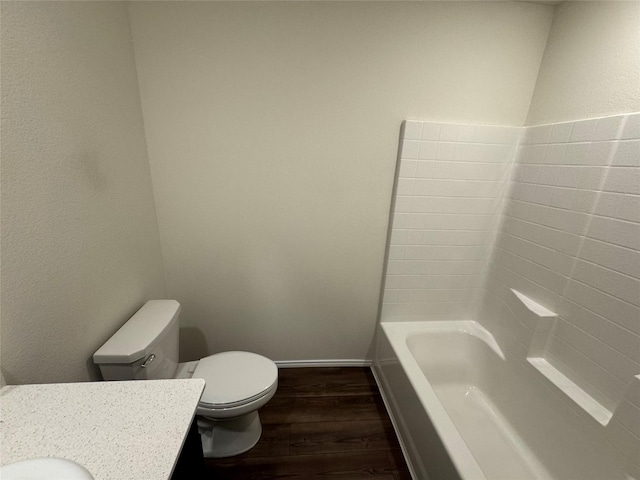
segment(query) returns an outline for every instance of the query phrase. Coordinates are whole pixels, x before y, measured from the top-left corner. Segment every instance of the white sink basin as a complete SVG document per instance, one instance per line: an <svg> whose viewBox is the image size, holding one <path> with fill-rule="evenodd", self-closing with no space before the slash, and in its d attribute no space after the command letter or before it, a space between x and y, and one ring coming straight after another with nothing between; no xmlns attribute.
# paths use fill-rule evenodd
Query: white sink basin
<svg viewBox="0 0 640 480"><path fill-rule="evenodd" d="M59 458L48 457L46 458L36 458L13 463L0 467L0 479L5 480L93 480L92 476L85 468L70 460Z"/></svg>

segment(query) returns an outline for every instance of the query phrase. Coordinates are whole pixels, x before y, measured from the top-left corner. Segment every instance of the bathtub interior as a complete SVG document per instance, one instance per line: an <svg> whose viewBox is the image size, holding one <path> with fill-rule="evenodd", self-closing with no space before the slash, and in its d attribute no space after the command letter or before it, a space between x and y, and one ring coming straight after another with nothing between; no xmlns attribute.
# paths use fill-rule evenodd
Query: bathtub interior
<svg viewBox="0 0 640 480"><path fill-rule="evenodd" d="M448 438L442 438L444 449L450 455L461 478L516 479L573 479L610 480L626 478L611 447L568 408L549 394L545 384L523 365L502 356L486 341L491 335L474 322L468 322L474 326L466 331L451 325L455 322L409 322L383 324L379 334L379 346L386 344L386 365L392 365L395 359L405 372L430 420L441 437L448 435L461 437L468 452L453 447ZM433 460L427 460L414 453L410 461L425 466L426 471L416 478L448 478L428 470ZM389 386L399 374L391 370L382 362L376 365L379 377ZM482 476L473 473L457 460L469 454L482 472ZM393 415L404 417L406 412L415 412L418 406L407 407L405 399ZM406 443L412 443L411 435L420 427L415 427L404 434ZM454 434L441 426L448 422L455 426ZM410 424L415 413L402 422ZM474 336L472 329L483 334ZM394 396L396 392L390 391L386 396Z"/></svg>

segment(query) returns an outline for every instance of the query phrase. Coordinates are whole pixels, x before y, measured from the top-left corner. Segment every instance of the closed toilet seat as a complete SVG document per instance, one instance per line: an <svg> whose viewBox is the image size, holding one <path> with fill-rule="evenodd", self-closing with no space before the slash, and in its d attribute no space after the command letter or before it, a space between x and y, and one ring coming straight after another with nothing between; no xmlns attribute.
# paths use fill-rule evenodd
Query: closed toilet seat
<svg viewBox="0 0 640 480"><path fill-rule="evenodd" d="M198 407L198 415L219 418L227 418L243 414L261 407L271 398L277 389L278 371L274 362L265 357L254 353L239 351L231 351L212 355L200 360L193 374L193 378L202 378L207 382Z"/></svg>

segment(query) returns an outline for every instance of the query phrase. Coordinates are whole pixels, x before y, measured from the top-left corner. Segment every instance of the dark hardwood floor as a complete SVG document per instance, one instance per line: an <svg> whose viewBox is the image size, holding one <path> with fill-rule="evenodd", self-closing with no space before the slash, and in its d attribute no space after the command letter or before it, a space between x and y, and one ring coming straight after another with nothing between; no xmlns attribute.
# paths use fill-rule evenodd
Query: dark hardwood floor
<svg viewBox="0 0 640 480"><path fill-rule="evenodd" d="M346 368L296 368L280 369L278 391L269 403L259 411L264 431L261 440L251 451L239 456L223 459L205 459L206 478L226 480L256 480L277 479L298 480L331 479L350 480L360 479L377 480L411 480L392 426L371 372L369 368L350 367Z"/></svg>

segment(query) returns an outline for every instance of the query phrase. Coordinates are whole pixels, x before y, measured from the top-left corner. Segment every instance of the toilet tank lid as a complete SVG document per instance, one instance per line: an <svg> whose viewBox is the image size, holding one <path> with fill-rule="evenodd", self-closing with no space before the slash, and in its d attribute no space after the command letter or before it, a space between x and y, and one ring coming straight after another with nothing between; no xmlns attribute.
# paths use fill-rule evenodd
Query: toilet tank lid
<svg viewBox="0 0 640 480"><path fill-rule="evenodd" d="M93 358L95 364L130 364L144 357L148 348L166 333L178 319L180 311L180 304L174 300L150 300L143 305L107 342L94 353Z"/></svg>

